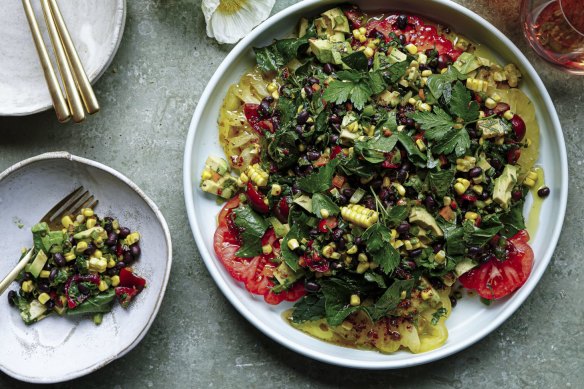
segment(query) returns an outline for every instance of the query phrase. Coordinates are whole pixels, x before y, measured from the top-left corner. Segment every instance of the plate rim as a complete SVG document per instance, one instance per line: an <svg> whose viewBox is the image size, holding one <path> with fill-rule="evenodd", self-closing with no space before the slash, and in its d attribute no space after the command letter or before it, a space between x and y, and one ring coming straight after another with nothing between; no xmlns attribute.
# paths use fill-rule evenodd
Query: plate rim
<svg viewBox="0 0 584 389"><path fill-rule="evenodd" d="M20 161L6 169L0 174L0 183L5 179L15 172L26 166L42 161L63 159L91 166L114 176L126 184L140 196L152 210L156 216L158 222L162 227L167 246L167 258L164 276L162 281L161 292L157 297L156 303L145 326L138 332L134 340L127 346L115 354L105 359L85 368L73 371L59 378L48 378L28 376L12 371L0 363L0 370L12 377L21 381L32 383L49 384L64 382L87 375L103 367L126 354L139 344L148 332L158 314L160 308L166 292L172 265L172 244L170 231L167 223L162 213L158 207L136 184L124 175L116 170L99 162L77 156L65 151L58 151L45 153Z"/></svg>
<svg viewBox="0 0 584 389"><path fill-rule="evenodd" d="M198 249L205 264L214 281L223 294L240 314L265 335L291 350L312 359L339 366L375 370L404 368L423 364L444 358L467 348L490 334L516 312L538 284L549 264L558 242L564 221L568 195L568 167L566 146L559 118L548 91L531 63L513 42L492 24L481 16L460 4L447 0L427 0L463 14L474 22L489 30L512 53L528 74L541 98L544 105L549 114L551 130L558 140L559 152L559 167L561 171L559 203L559 221L554 227L547 249L543 251L541 260L543 265L538 272L532 272L528 289L523 288L516 292L509 306L494 320L471 337L449 348L443 346L432 353L413 354L406 360L390 361L360 361L330 355L325 352L317 352L288 339L281 334L265 325L256 315L240 302L235 294L221 276L218 269L218 262L205 247L205 243L197 222L198 218L194 205L193 186L193 166L191 166L195 147L194 142L198 125L215 87L233 62L243 54L254 40L260 38L265 31L292 13L320 5L324 7L344 3L344 0L304 0L288 7L267 19L236 45L223 60L211 78L199 99L190 124L185 146L183 165L183 187L189 223Z"/></svg>
<svg viewBox="0 0 584 389"><path fill-rule="evenodd" d="M116 23L115 31L116 35L113 41L113 45L110 45L111 49L108 55L108 59L98 71L92 75L88 75L90 83L93 85L97 82L110 66L120 46L124 34L127 14L127 0L114 0L116 3L116 15L120 15L119 19ZM53 105L49 98L48 104L37 108L20 111L10 112L4 112L2 107L0 107L0 117L20 117L27 116L53 109ZM119 11L121 8L121 15Z"/></svg>

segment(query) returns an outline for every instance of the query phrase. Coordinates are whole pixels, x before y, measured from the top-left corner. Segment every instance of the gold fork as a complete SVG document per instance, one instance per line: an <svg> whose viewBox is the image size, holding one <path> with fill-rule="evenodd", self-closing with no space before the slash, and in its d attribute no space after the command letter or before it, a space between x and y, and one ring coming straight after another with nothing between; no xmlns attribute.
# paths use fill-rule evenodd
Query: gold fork
<svg viewBox="0 0 584 389"><path fill-rule="evenodd" d="M65 197L52 208L41 218L40 222L44 222L48 224L50 230L55 230L63 228L60 223L63 217L69 215L75 215L84 208L95 208L98 204L98 200L88 191L81 186ZM0 283L0 295L2 295L7 288L16 278L28 263L31 258L33 250L31 248L24 257L19 262L16 266Z"/></svg>

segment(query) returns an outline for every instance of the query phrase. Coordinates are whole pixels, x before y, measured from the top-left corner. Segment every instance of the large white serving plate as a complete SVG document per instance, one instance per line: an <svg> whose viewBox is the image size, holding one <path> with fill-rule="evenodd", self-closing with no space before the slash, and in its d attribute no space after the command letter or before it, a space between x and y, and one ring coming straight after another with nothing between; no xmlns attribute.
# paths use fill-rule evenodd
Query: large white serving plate
<svg viewBox="0 0 584 389"><path fill-rule="evenodd" d="M0 277L4 277L18 262L21 248L32 246L32 235L29 229L56 203L79 186L84 186L100 201L95 210L99 216L116 216L122 225L140 232L142 254L132 267L147 280L147 286L126 309L116 303L112 312L104 315L102 325L96 326L90 317L74 318L64 318L54 315L30 326L24 324L17 309L9 306L5 293L0 300L0 370L20 380L38 383L53 383L73 379L94 371L124 355L140 342L152 324L160 307L169 277L172 259L172 247L167 223L156 205L130 180L118 172L102 164L62 152L54 152L40 155L17 164L0 174ZM18 284L14 282L8 290L18 290Z"/></svg>
<svg viewBox="0 0 584 389"><path fill-rule="evenodd" d="M237 81L243 73L255 64L252 48L269 44L272 40L290 34L301 16L314 15L342 2L307 0L298 3L267 20L234 48L217 70L200 99L192 120L186 144L184 163L184 183L185 199L192 231L206 266L221 290L239 312L261 331L280 343L308 357L343 366L373 369L398 368L416 365L439 359L459 351L483 338L505 321L525 300L538 283L550 260L559 237L565 213L568 186L566 150L558 117L548 93L532 66L515 45L493 26L469 10L448 0L435 0L420 2L397 0L389 3L381 0L355 1L361 8L373 10L391 9L414 13L451 26L458 32L492 49L502 63L517 63L524 76L521 88L535 104L541 135L539 164L545 168L546 183L551 189L551 195L543 204L540 218L543 222L532 239L535 261L533 271L525 285L510 297L486 307L475 298L463 298L447 321L449 337L445 345L433 351L417 355L402 351L389 355L340 347L320 341L290 327L281 317L281 313L292 305L269 306L256 296L251 296L240 283L234 281L216 258L213 248L214 216L220 209L213 199L197 189L207 155L224 155L218 141L217 120L221 104L229 86Z"/></svg>
<svg viewBox="0 0 584 389"><path fill-rule="evenodd" d="M0 15L0 116L14 116L27 115L46 110L53 106L23 8L21 0L3 1ZM103 74L111 62L119 46L124 31L126 12L126 0L59 0L58 2L72 39L88 77L92 84ZM41 31L55 70L58 75L58 69L54 60L53 52L40 5L40 1L32 1Z"/></svg>

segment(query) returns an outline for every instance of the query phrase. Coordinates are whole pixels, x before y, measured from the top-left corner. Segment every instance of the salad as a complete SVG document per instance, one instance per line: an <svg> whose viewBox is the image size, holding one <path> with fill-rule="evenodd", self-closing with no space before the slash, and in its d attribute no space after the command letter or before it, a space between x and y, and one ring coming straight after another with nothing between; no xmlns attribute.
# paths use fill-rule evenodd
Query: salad
<svg viewBox="0 0 584 389"><path fill-rule="evenodd" d="M21 317L26 324L36 323L54 312L62 316L92 315L95 324L101 324L104 313L110 312L116 299L125 308L146 286L146 280L134 274L131 265L141 256L140 233L120 226L118 220L110 217L100 219L91 208L85 208L76 216L66 216L61 220L62 230L51 231L45 222L32 226L33 242L31 261L19 275L16 281L21 285L18 291L11 290L8 294L9 304L19 309ZM23 254L29 250L23 250Z"/></svg>
<svg viewBox="0 0 584 389"><path fill-rule="evenodd" d="M501 67L481 48L447 29L416 16L397 13L367 15L355 6L331 9L312 19L300 19L297 37L279 40L268 46L255 49L257 66L228 90L219 119L219 138L228 159L212 156L205 163L200 188L227 201L219 214L214 240L215 254L235 280L242 282L250 293L262 295L267 303L296 302L284 316L293 326L317 338L346 346L377 350L388 353L404 348L416 353L435 349L445 342L448 334L445 322L456 302L460 286L476 292L486 302L502 298L522 287L531 272L533 257L523 217L524 202L531 188L544 198L550 189L540 186L542 173L536 166L539 136L534 109L528 98L518 89L522 74L512 63Z"/></svg>

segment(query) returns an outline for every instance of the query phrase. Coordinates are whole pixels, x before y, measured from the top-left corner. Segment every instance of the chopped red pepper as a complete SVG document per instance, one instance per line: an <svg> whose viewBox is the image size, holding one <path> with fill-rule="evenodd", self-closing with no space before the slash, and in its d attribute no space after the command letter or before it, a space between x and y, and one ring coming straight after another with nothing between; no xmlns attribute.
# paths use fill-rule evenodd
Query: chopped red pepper
<svg viewBox="0 0 584 389"><path fill-rule="evenodd" d="M120 281L120 287L126 287L135 288L141 291L146 285L146 281L145 279L135 275L134 273L127 268L122 268L119 273Z"/></svg>
<svg viewBox="0 0 584 389"><path fill-rule="evenodd" d="M138 294L141 292L138 289L129 287L116 287L115 289L115 293L117 297L119 302L122 307L127 308L132 299Z"/></svg>
<svg viewBox="0 0 584 389"><path fill-rule="evenodd" d="M329 217L321 220L318 225L318 230L323 233L326 233L333 230L333 229L337 227L338 223L338 222L337 218L333 216L334 217Z"/></svg>
<svg viewBox="0 0 584 389"><path fill-rule="evenodd" d="M258 212L265 214L269 212L269 205L264 202L265 196L257 190L251 182L247 182L247 187L246 194L252 208Z"/></svg>

